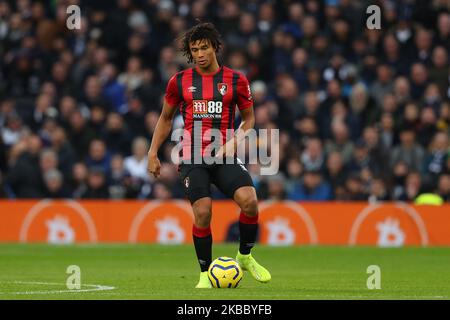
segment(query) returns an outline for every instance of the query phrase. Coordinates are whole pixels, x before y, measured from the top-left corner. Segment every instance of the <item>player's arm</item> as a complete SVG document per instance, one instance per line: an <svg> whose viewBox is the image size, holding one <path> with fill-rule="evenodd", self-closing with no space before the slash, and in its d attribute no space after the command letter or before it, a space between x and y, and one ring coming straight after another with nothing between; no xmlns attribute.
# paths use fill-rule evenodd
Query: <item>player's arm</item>
<svg viewBox="0 0 450 320"><path fill-rule="evenodd" d="M245 137L248 132L248 130L253 129L255 124L255 119L253 106L244 109L240 110L241 120L242 118L241 123L238 129L236 130L235 135L236 144L238 144L243 141Z"/></svg>
<svg viewBox="0 0 450 320"><path fill-rule="evenodd" d="M164 101L162 111L157 123L152 139L151 145L148 154L148 172L154 175L156 179L160 173L161 164L157 156L157 152L162 144L167 138L171 131L172 126L172 122L177 108L168 104L167 101Z"/></svg>
<svg viewBox="0 0 450 320"><path fill-rule="evenodd" d="M227 156L233 156L237 150L237 146L245 139L246 134L248 134L248 130L253 129L255 122L255 118L254 114L253 107L248 107L240 111L241 119L241 123L237 130L234 133L233 139L231 139L220 148L216 156L220 157L223 153Z"/></svg>
<svg viewBox="0 0 450 320"><path fill-rule="evenodd" d="M239 127L235 132L233 140L228 141L223 147L223 152L228 156L234 155L237 150L237 146L244 140L249 130L253 128L255 123L255 119L253 105L253 100L250 89L250 86L247 79L244 75L241 75L238 81L237 90L238 97L237 98L237 106L239 110L241 117L241 123Z"/></svg>

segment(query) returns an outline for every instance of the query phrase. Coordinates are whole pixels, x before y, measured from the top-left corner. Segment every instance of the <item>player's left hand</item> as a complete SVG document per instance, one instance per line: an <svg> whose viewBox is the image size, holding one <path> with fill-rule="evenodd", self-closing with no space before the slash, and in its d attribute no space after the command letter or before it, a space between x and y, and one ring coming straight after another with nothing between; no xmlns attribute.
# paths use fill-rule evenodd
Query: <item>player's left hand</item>
<svg viewBox="0 0 450 320"><path fill-rule="evenodd" d="M153 156L149 155L148 157L148 161L147 172L151 174L156 178L159 176L161 167L161 164L157 156Z"/></svg>

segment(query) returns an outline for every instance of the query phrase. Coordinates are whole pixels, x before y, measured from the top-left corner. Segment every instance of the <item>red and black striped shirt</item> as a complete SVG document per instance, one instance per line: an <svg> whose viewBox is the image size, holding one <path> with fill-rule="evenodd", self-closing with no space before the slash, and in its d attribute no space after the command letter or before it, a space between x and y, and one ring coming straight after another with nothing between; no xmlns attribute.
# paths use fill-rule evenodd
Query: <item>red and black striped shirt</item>
<svg viewBox="0 0 450 320"><path fill-rule="evenodd" d="M197 67L184 70L177 73L169 80L166 91L165 97L167 104L173 107L179 107L184 121L184 127L185 133L189 133L190 139L183 138L182 153L183 159L193 159L194 149L194 142L201 144L201 148L202 156L206 146L211 143L211 138L208 134L208 129L220 129L222 136L222 144L226 143L226 129L234 129L234 125L235 109L237 105L240 111L253 106L253 101L248 80L243 74L222 65L214 74L202 74ZM198 122L201 122L201 132L194 132L194 126L198 126Z"/></svg>

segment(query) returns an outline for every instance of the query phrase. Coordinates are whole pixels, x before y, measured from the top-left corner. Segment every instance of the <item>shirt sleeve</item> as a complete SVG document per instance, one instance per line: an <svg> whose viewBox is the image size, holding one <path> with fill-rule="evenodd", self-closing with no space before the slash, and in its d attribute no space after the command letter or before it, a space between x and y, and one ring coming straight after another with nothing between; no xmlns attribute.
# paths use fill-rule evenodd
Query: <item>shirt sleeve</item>
<svg viewBox="0 0 450 320"><path fill-rule="evenodd" d="M177 74L173 75L168 82L165 95L165 99L168 104L173 107L177 106L181 103L181 99L180 95L178 91L177 80Z"/></svg>
<svg viewBox="0 0 450 320"><path fill-rule="evenodd" d="M237 87L237 105L240 111L249 107L253 106L253 98L251 92L249 83L247 79L244 75L241 74L238 80Z"/></svg>

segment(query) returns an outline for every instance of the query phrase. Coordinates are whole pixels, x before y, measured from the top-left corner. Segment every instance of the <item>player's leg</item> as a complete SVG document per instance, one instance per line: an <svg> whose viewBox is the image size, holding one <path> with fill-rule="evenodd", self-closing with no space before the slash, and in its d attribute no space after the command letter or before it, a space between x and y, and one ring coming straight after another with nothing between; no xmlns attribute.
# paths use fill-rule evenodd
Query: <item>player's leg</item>
<svg viewBox="0 0 450 320"><path fill-rule="evenodd" d="M212 202L210 197L202 197L194 202L192 205L195 221L193 227L193 240L197 257L201 271L200 278L196 288L211 288L211 284L207 275L207 271L212 260L212 236L210 227Z"/></svg>
<svg viewBox="0 0 450 320"><path fill-rule="evenodd" d="M250 254L251 250L255 245L258 229L258 206L256 192L254 187L244 186L237 189L234 193L233 197L234 201L238 204L241 210L239 218L240 243L239 252L242 254Z"/></svg>
<svg viewBox="0 0 450 320"><path fill-rule="evenodd" d="M251 178L245 167L241 164L230 164L218 165L214 171L212 176L214 184L223 192L237 203L241 209L239 220L240 241L240 245L237 259L244 270L249 270L253 277L257 280L265 283L271 279L270 273L263 267L258 264L252 256L250 252L255 243L258 229L258 203L255 189Z"/></svg>
<svg viewBox="0 0 450 320"><path fill-rule="evenodd" d="M239 251L236 257L236 259L244 270L248 270L257 281L263 282L267 282L271 280L271 275L269 271L258 263L252 256L251 252L256 240L258 228L258 208L256 192L254 187L244 186L237 189L234 193L234 199L241 209L239 220L240 242Z"/></svg>
<svg viewBox="0 0 450 320"><path fill-rule="evenodd" d="M196 254L200 267L200 278L196 288L211 288L211 284L207 275L207 271L212 259L212 236L210 227L211 215L210 181L209 173L206 168L199 166L193 167L185 166L181 169L180 174L183 184L185 193L191 203L194 215L193 234L193 240Z"/></svg>

